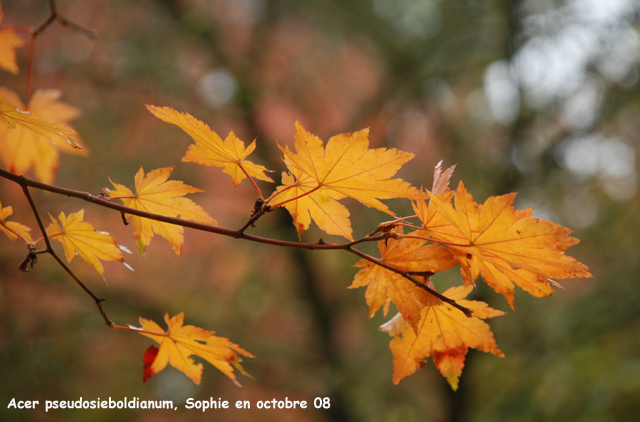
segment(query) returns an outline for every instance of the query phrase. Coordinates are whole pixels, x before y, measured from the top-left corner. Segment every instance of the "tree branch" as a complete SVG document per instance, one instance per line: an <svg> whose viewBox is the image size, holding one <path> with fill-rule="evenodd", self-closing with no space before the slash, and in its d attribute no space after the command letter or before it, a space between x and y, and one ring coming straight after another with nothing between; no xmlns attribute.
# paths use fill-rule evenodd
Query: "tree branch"
<svg viewBox="0 0 640 422"><path fill-rule="evenodd" d="M102 307L101 303L107 299L103 298L99 298L89 289L85 285L58 256L53 249L36 206L26 184L21 184L24 193L28 201L43 236L46 246L45 252L51 255L66 272L94 301L107 326L111 328L115 325L108 317ZM32 268L36 260L27 258L31 263ZM35 254L35 250L30 250L30 255Z"/></svg>
<svg viewBox="0 0 640 422"><path fill-rule="evenodd" d="M150 213L111 202L101 194L96 196L89 193L47 184L16 175L0 168L0 177L10 180L20 185L27 195L29 186L30 187L58 194L76 198L124 213L202 231L214 233L224 236L277 246L313 250L345 250L391 271L398 273L419 287L470 316L472 311L458 304L453 300L424 285L411 276L409 272L405 271L353 248L356 244L382 240L397 236L397 234L385 233L379 236L373 236L369 235L351 242L342 244L326 243L321 240L315 243L296 242L262 237L243 233L250 224L249 223L239 230L233 230L187 220ZM51 250L48 238L41 227L47 243L47 249ZM95 296L90 292L95 301Z"/></svg>

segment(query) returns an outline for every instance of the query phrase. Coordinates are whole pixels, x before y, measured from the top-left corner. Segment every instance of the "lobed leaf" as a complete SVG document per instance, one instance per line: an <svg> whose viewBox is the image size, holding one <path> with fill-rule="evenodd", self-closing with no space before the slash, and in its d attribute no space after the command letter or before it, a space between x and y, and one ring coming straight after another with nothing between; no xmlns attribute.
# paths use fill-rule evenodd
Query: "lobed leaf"
<svg viewBox="0 0 640 422"><path fill-rule="evenodd" d="M147 109L155 116L168 123L174 124L191 136L195 143L191 145L182 160L184 162L194 162L203 165L221 167L223 171L231 176L233 185L236 186L249 176L265 181L274 182L265 173L268 169L245 159L255 150L255 140L246 149L243 142L231 131L224 141L206 124L187 113L181 113L169 107L159 107L147 105Z"/></svg>
<svg viewBox="0 0 640 422"><path fill-rule="evenodd" d="M203 192L202 190L188 185L180 181L167 181L174 167L169 167L153 170L145 175L142 166L135 176L136 194L123 185L111 182L116 189L114 190L104 189L111 197L121 199L124 205L139 210L170 217L175 217L210 224L218 224L201 207L189 199L182 196L190 193ZM143 255L154 234L158 234L166 239L170 243L176 254L180 255L184 239L183 232L183 227L167 223L136 216L132 216L134 231L134 237L138 245L141 255Z"/></svg>
<svg viewBox="0 0 640 422"><path fill-rule="evenodd" d="M273 206L284 206L291 214L299 234L309 228L311 219L325 232L353 240L352 229L347 208L337 201L347 197L353 198L372 208L394 215L379 199L402 198L423 199L425 195L401 179L391 179L402 166L414 156L412 154L394 149L369 149L368 129L350 134L340 134L329 139L325 148L322 140L306 131L299 122L296 122L295 135L296 154L287 147L280 147L290 173L283 173L282 184L268 202Z"/></svg>
<svg viewBox="0 0 640 422"><path fill-rule="evenodd" d="M369 315L371 319L380 308L384 307L384 317L387 314L390 302L394 303L404 318L416 328L419 320L421 310L433 300L433 296L401 275L367 260L363 259L354 265L362 269L356 274L353 282L348 288L367 287L365 295L369 309ZM435 273L453 268L457 264L452 255L446 248L434 245L425 245L426 240L407 238L397 240L392 238L377 242L382 261L401 270L418 273ZM401 228L395 228L396 233L401 233ZM430 278L427 276L425 282Z"/></svg>
<svg viewBox="0 0 640 422"><path fill-rule="evenodd" d="M163 370L169 364L187 375L194 383L200 385L203 367L201 363L196 364L191 356L197 356L205 360L214 366L233 381L236 385L240 386L236 379L234 368L248 376L240 364L242 360L240 356L255 357L237 345L225 338L215 336L215 331L208 331L192 325L184 325L184 311L171 318L166 314L164 318L168 328L166 331L153 321L142 318L139 319L142 328L140 334L155 340L161 347L150 346L145 353L143 381Z"/></svg>
<svg viewBox="0 0 640 422"><path fill-rule="evenodd" d="M392 320L380 327L381 331L387 331L394 337L389 344L394 358L394 367L393 381L396 385L405 377L414 373L423 367L425 358L433 356L435 365L447 379L453 389L457 389L458 381L463 369L465 355L470 347L502 357L504 356L497 346L489 326L482 319L503 315L503 312L490 308L484 302L463 300L473 288L470 286L461 286L447 289L444 295L473 310L473 317L467 317L457 309L446 303L428 305L422 309L420 321L416 331L406 323L399 325L400 315L396 315Z"/></svg>
<svg viewBox="0 0 640 422"><path fill-rule="evenodd" d="M52 183L59 166L59 151L81 155L88 155L89 151L84 147L77 133L65 123L74 119L80 115L80 110L60 101L61 92L57 90L36 90L27 106L23 105L18 95L12 91L2 88L0 95L0 140L0 160L12 173L23 174L32 169L39 180L46 183Z"/></svg>
<svg viewBox="0 0 640 422"><path fill-rule="evenodd" d="M0 201L0 231L4 232L8 236L10 240L14 241L19 237L27 243L33 243L33 241L30 234L31 228L28 227L20 223L11 221L4 221L13 214L13 210L12 206L2 207L2 203Z"/></svg>
<svg viewBox="0 0 640 422"><path fill-rule="evenodd" d="M435 195L431 194L429 203L419 202L414 207L423 224L422 235L444 242L461 266L461 273L466 284L472 284L480 275L497 292L504 296L512 308L514 307L514 283L532 295L538 297L549 296L558 284L552 280L576 277L591 277L587 267L564 253L569 246L576 244L579 240L569 237L571 230L547 221L531 217L531 210L515 211L513 204L516 194L509 194L490 198L482 205L477 205L461 181L452 202L450 194Z"/></svg>
<svg viewBox="0 0 640 422"><path fill-rule="evenodd" d="M131 269L124 261L121 250L113 236L108 233L96 231L91 224L83 221L84 213L83 209L75 213L72 213L67 216L61 212L59 216L60 224L50 214L51 224L47 227L46 231L49 238L58 240L63 245L67 261L71 262L74 257L78 255L90 264L102 277L104 272L104 268L101 261L118 261Z"/></svg>

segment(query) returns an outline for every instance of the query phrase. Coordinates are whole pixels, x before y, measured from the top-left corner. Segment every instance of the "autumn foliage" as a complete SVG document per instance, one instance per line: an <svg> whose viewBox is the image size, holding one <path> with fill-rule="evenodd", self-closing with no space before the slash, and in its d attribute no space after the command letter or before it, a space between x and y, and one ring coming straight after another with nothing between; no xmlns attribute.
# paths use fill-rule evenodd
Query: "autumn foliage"
<svg viewBox="0 0 640 422"><path fill-rule="evenodd" d="M231 131L224 140L202 120L171 108L147 105L147 109L161 121L180 127L193 141L181 161L219 168L230 177L234 187L247 180L255 189L257 197L247 223L240 231L218 227L215 218L185 195L203 191L171 178L173 166L146 171L142 167L131 181L114 181L97 196L53 186L60 151L83 154L87 151L68 122L79 116L80 111L59 101L60 91L36 91L25 105L16 93L2 87L0 107L0 141L1 177L21 186L40 225L39 230L22 224L10 205L0 204L0 228L11 240L24 242L27 257L21 268L32 268L38 254L51 254L79 285L91 295L108 327L140 333L156 342L145 351L143 381L172 364L199 385L204 365L193 362L192 355L205 359L237 384L234 368L247 375L240 363L252 354L225 338L215 336L213 332L184 323L184 313L165 318L166 328L140 317L140 327L115 325L105 314L98 300L58 257L50 242L54 239L61 243L68 263L78 254L103 278L103 261L124 261L123 252L130 252L113 237L84 220L84 208L69 214L61 213L45 228L29 191L34 188L71 196L121 212L130 225L139 251L143 256L156 234L164 238L179 256L184 242L184 227L276 246L323 250L342 250L361 258L354 264L359 270L349 288L365 287L364 294L370 318L381 310L386 317L393 304L399 313L379 328L391 336L390 347L393 357L393 380L394 384L421 368L429 356L453 388L457 388L469 347L503 357L486 320L504 314L483 302L466 299L480 278L514 307L515 285L537 298L551 295L560 286L556 280L577 277L590 277L587 267L564 253L577 242L564 227L532 217L532 210L515 210L515 193L493 197L477 204L461 181L455 191L448 188L455 168L436 167L429 189L417 188L395 175L414 155L397 149L369 148L368 129L332 136L326 143L295 121L295 151L279 145L284 165L279 184L266 174L276 174L249 158L257 145L255 140L248 146ZM246 233L260 218L282 207L289 213L299 237L309 228L312 221L324 232L347 239L347 243L291 242L259 237ZM349 197L392 217L361 238L354 236L350 212L341 201ZM0 32L0 67L12 73L18 72L13 49L22 46L22 39L8 28ZM434 274L459 267L461 284L439 293L431 278ZM415 215L398 216L380 200L402 198L411 201ZM370 256L355 247L364 242L377 242L380 257ZM258 183L273 183L268 194ZM38 181L20 176L32 173Z"/></svg>

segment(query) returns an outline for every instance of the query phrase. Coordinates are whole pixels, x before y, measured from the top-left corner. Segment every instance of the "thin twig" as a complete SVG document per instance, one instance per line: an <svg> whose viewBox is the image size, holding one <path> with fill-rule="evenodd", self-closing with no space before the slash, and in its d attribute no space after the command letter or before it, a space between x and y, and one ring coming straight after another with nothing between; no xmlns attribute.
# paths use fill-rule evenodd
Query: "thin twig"
<svg viewBox="0 0 640 422"><path fill-rule="evenodd" d="M377 258L371 256L356 249L349 248L346 250L377 265L401 275L405 278L432 295L447 303L463 312L467 317L471 317L473 312L472 310L459 304L454 300L443 295L412 277L410 272L402 270L387 263Z"/></svg>
<svg viewBox="0 0 640 422"><path fill-rule="evenodd" d="M97 38L98 34L96 30L91 29L87 29L73 22L68 20L60 14L57 14L57 19L60 24L70 29L83 34L89 38L93 39Z"/></svg>
<svg viewBox="0 0 640 422"><path fill-rule="evenodd" d="M94 301L107 326L111 328L114 324L108 317L102 307L101 303L107 299L97 297L71 270L59 257L53 249L45 228L33 199L26 184L22 184L22 189L28 201L43 236L46 246L46 252L50 254L67 273L72 278Z"/></svg>
<svg viewBox="0 0 640 422"><path fill-rule="evenodd" d="M26 97L25 102L28 106L32 93L33 73L33 69L35 46L35 41L38 36L43 33L45 29L57 20L61 25L81 33L94 40L97 36L97 31L87 29L67 19L58 12L55 0L49 0L50 14L48 18L41 24L33 29L30 36L28 57L26 89Z"/></svg>
<svg viewBox="0 0 640 422"><path fill-rule="evenodd" d="M238 230L225 229L217 226L150 213L111 202L101 195L95 195L71 189L51 185L15 175L0 168L0 177L10 180L22 186L24 191L28 186L54 193L76 198L124 213L202 231L215 233L225 236L261 243L279 246L312 250L346 250L401 275L435 296L457 308L468 316L472 314L470 310L458 304L454 301L427 287L412 277L409 273L353 248L354 245L365 242L370 242L382 240L392 237L401 237L401 235L389 233L385 233L379 236L366 236L348 243L342 244L326 243L322 241L315 243L308 243L288 241L262 237L245 233ZM44 238L48 243L48 238Z"/></svg>
<svg viewBox="0 0 640 422"><path fill-rule="evenodd" d="M5 225L0 219L0 226L1 226L6 230L10 232L18 238L25 242L27 245L31 244L31 242L23 236L18 232L13 229L9 226ZM35 240L33 243L36 243Z"/></svg>
<svg viewBox="0 0 640 422"><path fill-rule="evenodd" d="M298 248L312 250L333 250L346 249L358 243L377 241L386 237L367 237L344 244L323 243L308 243L288 241L262 237L216 226L209 224L186 220L176 217L169 217L140 210L112 202L100 195L93 195L89 193L51 185L16 175L0 168L0 177L10 180L22 186L27 186L46 191L70 197L74 197L97 205L124 213L202 231L214 233L225 236L278 246Z"/></svg>
<svg viewBox="0 0 640 422"><path fill-rule="evenodd" d="M236 163L242 171L256 190L258 194L259 199L263 199L263 193L254 180L249 174L244 167L243 167L241 162Z"/></svg>

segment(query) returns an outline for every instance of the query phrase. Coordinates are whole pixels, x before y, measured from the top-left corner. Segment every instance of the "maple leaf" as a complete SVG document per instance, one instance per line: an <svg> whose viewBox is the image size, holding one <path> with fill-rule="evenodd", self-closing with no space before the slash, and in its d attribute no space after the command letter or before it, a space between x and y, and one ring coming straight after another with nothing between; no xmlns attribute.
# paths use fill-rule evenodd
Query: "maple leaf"
<svg viewBox="0 0 640 422"><path fill-rule="evenodd" d="M151 338L159 344L159 348L152 346L144 353L144 381L163 370L169 364L184 373L196 384L200 385L203 367L201 363L196 364L191 356L195 355L205 360L214 366L233 381L236 385L240 386L236 379L234 368L248 376L240 364L242 360L239 356L255 357L237 345L225 338L215 336L215 331L208 331L192 325L183 326L184 318L184 311L171 318L166 313L164 318L168 328L165 332L155 321L139 318L142 329L141 335Z"/></svg>
<svg viewBox="0 0 640 422"><path fill-rule="evenodd" d="M78 255L86 261L103 277L104 269L101 260L106 261L118 261L122 263L130 269L133 269L125 263L121 253L121 249L128 251L127 249L117 244L115 237L105 232L99 232L89 223L83 221L84 215L84 209L77 212L72 213L67 216L61 212L59 216L60 224L50 214L51 224L47 227L46 231L49 238L58 240L63 245L67 261L71 262L74 256Z"/></svg>
<svg viewBox="0 0 640 422"><path fill-rule="evenodd" d="M147 105L147 109L155 116L168 123L174 124L191 136L195 143L189 146L188 151L182 159L183 162L194 162L203 165L221 167L223 171L231 176L233 186L237 186L248 176L269 182L274 181L265 174L268 169L245 159L254 151L256 144L254 140L246 149L243 142L231 131L224 141L206 124L187 113L181 113L169 107L159 107Z"/></svg>
<svg viewBox="0 0 640 422"><path fill-rule="evenodd" d="M32 168L38 179L46 183L52 183L59 165L59 151L81 155L88 155L89 151L83 147L80 139L75 131L64 123L79 117L80 110L58 100L62 93L57 90L37 90L32 96L28 106L24 106L17 94L9 90L3 88L0 97L0 128L0 160L10 171L16 174L23 174Z"/></svg>
<svg viewBox="0 0 640 422"><path fill-rule="evenodd" d="M16 238L20 238L31 245L33 241L30 234L31 229L28 227L20 223L11 221L5 221L7 217L11 216L13 212L12 206L9 206L2 208L2 204L0 201L0 231L4 232L13 242Z"/></svg>
<svg viewBox="0 0 640 422"><path fill-rule="evenodd" d="M273 207L284 206L291 214L299 234L308 228L312 218L319 228L330 234L339 235L353 241L349 210L337 201L349 196L370 207L395 216L379 199L401 198L420 199L425 197L423 193L401 179L391 179L402 166L414 156L412 154L394 149L369 149L368 129L348 134L336 135L329 139L325 148L322 140L306 131L299 122L295 124L295 154L286 147L279 146L284 154L284 159L290 173L283 173L282 181L283 185L278 187L276 192L268 201ZM273 205L272 200L277 197L280 202Z"/></svg>
<svg viewBox="0 0 640 422"><path fill-rule="evenodd" d="M216 221L212 218L199 206L189 199L182 196L190 193L203 192L202 190L188 185L181 181L167 181L173 170L174 166L153 170L145 175L142 166L135 176L136 194L123 185L111 182L116 190L105 189L112 199L121 199L124 205L139 210L170 217L178 217L189 220L216 225ZM184 238L183 233L183 227L167 223L136 216L132 216L134 228L134 237L138 245L141 255L143 255L154 234L158 234L168 240L177 255L180 255Z"/></svg>
<svg viewBox="0 0 640 422"><path fill-rule="evenodd" d="M426 358L433 356L435 365L447 379L453 389L457 389L458 381L464 365L464 359L469 347L501 357L505 357L497 346L489 326L483 319L499 316L505 313L491 308L485 302L463 300L473 288L469 286L458 286L446 290L443 294L459 304L473 310L473 317L468 317L452 306L446 303L428 305L422 309L420 322L416 331L400 318L400 313L379 328L395 337L390 341L390 348L394 357L394 368L393 381L395 385L405 377L421 369Z"/></svg>
<svg viewBox="0 0 640 422"><path fill-rule="evenodd" d="M16 59L15 49L24 45L24 40L16 34L14 30L10 28L0 28L0 67L8 71L13 74L18 74L19 70ZM0 22L3 20L4 16L1 5L0 6Z"/></svg>
<svg viewBox="0 0 640 422"><path fill-rule="evenodd" d="M348 288L367 287L365 297L369 306L369 315L371 319L380 308L384 306L384 316L386 317L390 302L394 303L405 319L415 326L419 320L421 309L433 300L433 296L401 275L374 263L364 259L354 265L362 269L356 274L353 282ZM382 257L382 261L399 269L417 274L424 273L426 281L431 274L450 269L457 265L452 255L446 248L435 245L424 246L426 240L407 238L398 239L391 238L377 242ZM395 233L402 234L402 227L394 228Z"/></svg>
<svg viewBox="0 0 640 422"><path fill-rule="evenodd" d="M510 306L514 309L514 283L532 295L538 297L549 296L559 284L552 280L576 277L591 277L587 267L564 253L568 247L577 243L577 239L569 237L571 230L547 221L531 217L532 209L517 212L513 206L516 193L489 198L483 205L477 205L461 181L451 202L452 194L431 195L429 205L423 202L413 205L425 228L420 233L437 241L442 241L454 255L461 266L461 271L465 284L471 284L480 276L496 291L506 298Z"/></svg>

